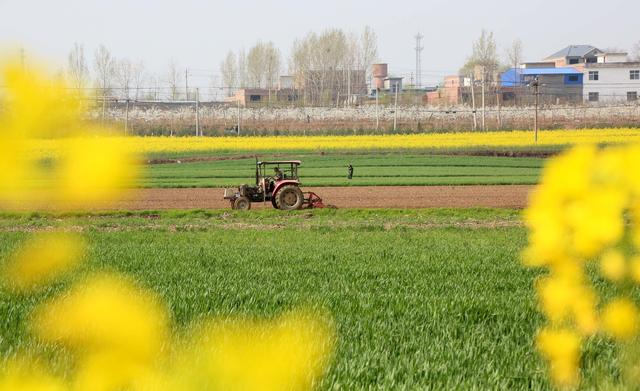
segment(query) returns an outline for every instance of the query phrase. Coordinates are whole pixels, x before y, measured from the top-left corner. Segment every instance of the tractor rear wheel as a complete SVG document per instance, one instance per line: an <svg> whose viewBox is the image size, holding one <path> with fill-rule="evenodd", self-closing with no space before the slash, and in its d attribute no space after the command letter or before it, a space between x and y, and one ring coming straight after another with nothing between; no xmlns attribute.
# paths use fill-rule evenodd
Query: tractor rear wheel
<svg viewBox="0 0 640 391"><path fill-rule="evenodd" d="M233 203L233 209L236 210L250 210L251 208L251 203L250 201L247 197L241 196L237 198L236 198Z"/></svg>
<svg viewBox="0 0 640 391"><path fill-rule="evenodd" d="M301 208L304 201L304 197L302 192L298 186L292 185L286 185L277 193L276 198L276 204L278 209L283 210L296 210Z"/></svg>

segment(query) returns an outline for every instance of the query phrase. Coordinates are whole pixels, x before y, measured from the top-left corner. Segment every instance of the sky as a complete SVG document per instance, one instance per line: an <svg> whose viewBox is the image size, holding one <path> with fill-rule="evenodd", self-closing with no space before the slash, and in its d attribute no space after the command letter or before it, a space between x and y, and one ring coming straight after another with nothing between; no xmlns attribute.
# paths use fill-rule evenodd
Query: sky
<svg viewBox="0 0 640 391"><path fill-rule="evenodd" d="M183 69L189 68L195 85L209 86L219 75L219 64L229 50L248 49L259 40L272 41L281 51L285 65L294 40L312 31L320 32L326 29L339 28L347 32L360 32L367 24L378 34L379 61L388 63L391 74L409 77L415 70L414 36L419 32L424 35L422 61L423 84L436 84L445 75L457 72L471 52L472 44L483 29L494 32L500 56L515 38L522 40L525 61L539 60L570 44L590 44L600 48L614 47L629 50L640 38L638 23L640 0L609 0L605 2L593 0L534 0L522 1L476 0L369 1L351 0L295 1L244 0L240 1L166 0L0 0L0 46L4 51L24 47L27 56L46 60L59 67L65 63L67 54L76 42L83 45L89 62L93 63L93 52L103 43L115 57L142 61L149 70L157 74L165 73L171 58Z"/></svg>

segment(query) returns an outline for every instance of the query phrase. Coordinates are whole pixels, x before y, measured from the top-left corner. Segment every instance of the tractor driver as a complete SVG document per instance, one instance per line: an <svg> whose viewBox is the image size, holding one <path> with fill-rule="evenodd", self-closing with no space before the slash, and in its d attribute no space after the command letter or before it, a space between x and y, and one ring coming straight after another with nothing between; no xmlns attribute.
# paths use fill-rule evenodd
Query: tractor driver
<svg viewBox="0 0 640 391"><path fill-rule="evenodd" d="M283 172L278 168L280 167L276 167L274 168L275 176L275 180L278 181L279 181L284 179L284 176Z"/></svg>

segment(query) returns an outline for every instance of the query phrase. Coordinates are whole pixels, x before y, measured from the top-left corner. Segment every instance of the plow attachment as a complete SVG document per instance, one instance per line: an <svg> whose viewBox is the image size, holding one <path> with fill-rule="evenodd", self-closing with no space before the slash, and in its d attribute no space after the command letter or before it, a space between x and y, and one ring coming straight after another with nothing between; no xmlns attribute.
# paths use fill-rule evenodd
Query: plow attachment
<svg viewBox="0 0 640 391"><path fill-rule="evenodd" d="M324 208L328 207L323 202L322 198L317 195L316 193L312 192L306 192L305 191L304 196L303 208L307 209L320 208Z"/></svg>

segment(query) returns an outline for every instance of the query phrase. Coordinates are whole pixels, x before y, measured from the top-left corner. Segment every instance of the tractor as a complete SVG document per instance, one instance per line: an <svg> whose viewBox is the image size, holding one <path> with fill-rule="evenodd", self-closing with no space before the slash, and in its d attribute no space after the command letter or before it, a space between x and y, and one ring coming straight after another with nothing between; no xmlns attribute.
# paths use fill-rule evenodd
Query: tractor
<svg viewBox="0 0 640 391"><path fill-rule="evenodd" d="M224 199L230 201L233 210L249 210L252 203L263 203L270 202L275 209L286 210L296 210L306 208L325 208L322 200L318 195L312 192L303 192L300 188L300 183L298 175L298 168L302 162L296 160L280 161L255 161L255 186L241 185L237 189L224 189Z"/></svg>

